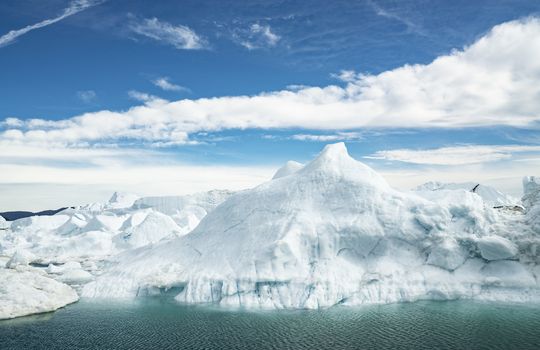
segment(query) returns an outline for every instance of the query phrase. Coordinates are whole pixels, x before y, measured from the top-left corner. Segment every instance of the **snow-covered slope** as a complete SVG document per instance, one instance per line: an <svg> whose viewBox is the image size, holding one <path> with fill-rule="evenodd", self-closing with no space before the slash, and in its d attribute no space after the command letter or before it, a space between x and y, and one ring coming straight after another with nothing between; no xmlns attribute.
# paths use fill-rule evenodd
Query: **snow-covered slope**
<svg viewBox="0 0 540 350"><path fill-rule="evenodd" d="M372 169L350 157L344 144L328 145L318 157L300 169L251 189L233 195L206 216L190 234L165 242L122 253L117 259L118 264L83 288L83 297L129 297L159 293L169 289L177 292L176 299L183 302L273 308L314 308L342 304L382 303L426 299L473 298L495 300L540 300L538 277L540 273L538 255L535 248L540 242L537 236L513 214L503 214L485 205L481 197L469 191L447 191L444 201L438 194L436 200L394 190ZM521 226L514 232L517 220Z"/></svg>
<svg viewBox="0 0 540 350"><path fill-rule="evenodd" d="M303 168L303 164L300 163L295 161L288 161L287 163L277 170L272 179L277 179L294 173Z"/></svg>
<svg viewBox="0 0 540 350"><path fill-rule="evenodd" d="M421 196L430 196L429 192L435 191L460 190L465 190L476 194L481 197L485 204L492 207L503 206L512 206L518 204L518 200L499 191L492 187L472 182L457 183L428 182L413 189Z"/></svg>

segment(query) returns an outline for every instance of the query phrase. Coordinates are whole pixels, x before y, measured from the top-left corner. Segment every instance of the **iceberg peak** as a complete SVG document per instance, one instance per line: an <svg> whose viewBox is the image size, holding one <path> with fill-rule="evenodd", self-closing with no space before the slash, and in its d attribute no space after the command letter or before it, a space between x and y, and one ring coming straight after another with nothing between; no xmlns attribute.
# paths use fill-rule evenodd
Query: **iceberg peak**
<svg viewBox="0 0 540 350"><path fill-rule="evenodd" d="M390 188L386 180L371 168L365 164L355 159L350 156L346 147L343 142L326 145L320 154L303 168L296 173L298 174L307 175L311 173L319 174L324 172L325 176L337 177L351 181L358 184L369 184L380 189L386 190Z"/></svg>
<svg viewBox="0 0 540 350"><path fill-rule="evenodd" d="M326 145L319 155L316 159L336 159L346 157L352 159L349 154L346 146L344 142L340 142L338 143L330 144Z"/></svg>
<svg viewBox="0 0 540 350"><path fill-rule="evenodd" d="M136 195L131 193L123 192L114 192L108 202L108 205L112 208L118 209L131 207L138 198L140 197Z"/></svg>
<svg viewBox="0 0 540 350"><path fill-rule="evenodd" d="M273 180L276 179L287 176L294 173L303 168L304 165L298 162L294 161L290 160L292 161L288 161L285 165L278 169L272 178Z"/></svg>

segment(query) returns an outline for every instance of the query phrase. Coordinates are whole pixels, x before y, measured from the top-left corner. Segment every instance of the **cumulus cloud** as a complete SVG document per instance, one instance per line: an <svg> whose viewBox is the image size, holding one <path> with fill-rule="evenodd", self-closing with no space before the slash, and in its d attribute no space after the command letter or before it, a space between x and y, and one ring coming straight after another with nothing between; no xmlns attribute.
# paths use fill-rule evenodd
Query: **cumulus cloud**
<svg viewBox="0 0 540 350"><path fill-rule="evenodd" d="M61 14L56 17L44 20L35 24L27 26L23 28L15 30L12 30L0 37L0 47L8 45L14 42L19 37L33 30L41 28L58 22L68 17L76 14L86 9L104 2L104 0L75 0L70 2L69 6L63 10Z"/></svg>
<svg viewBox="0 0 540 350"><path fill-rule="evenodd" d="M185 87L172 83L168 77L161 77L156 79L152 80L152 83L163 90L168 91L175 91L179 92L182 91L189 92L189 89Z"/></svg>
<svg viewBox="0 0 540 350"><path fill-rule="evenodd" d="M405 162L407 163L437 165L460 165L482 163L498 161L512 158L514 154L521 153L536 152L540 152L540 146L522 145L463 145L465 146L445 147L441 148L424 150L402 149L379 151L365 158Z"/></svg>
<svg viewBox="0 0 540 350"><path fill-rule="evenodd" d="M205 39L200 36L187 26L181 25L173 25L167 22L161 21L154 17L155 18L139 19L134 19L129 26L130 30L134 33L166 44L170 45L178 49L193 50L206 49L208 44Z"/></svg>
<svg viewBox="0 0 540 350"><path fill-rule="evenodd" d="M280 41L281 37L273 32L271 27L267 24L262 24L256 23L251 25L247 31L237 31L234 36L240 44L249 50L272 47L276 46L279 41Z"/></svg>
<svg viewBox="0 0 540 350"><path fill-rule="evenodd" d="M438 58L426 65L408 65L375 75L342 73L343 86L334 85L267 92L251 96L231 96L170 101L139 93L132 95L145 104L122 111L104 110L61 120L42 120L24 121L21 126L12 125L0 134L0 140L18 142L59 142L69 144L83 142L114 142L119 139L132 139L163 144L189 142L189 135L197 132L255 128L261 129L292 128L315 130L342 130L381 128L407 128L442 127L446 128L501 125L532 128L540 125L540 36L540 21L537 17L509 22L497 26L469 47Z"/></svg>
<svg viewBox="0 0 540 350"><path fill-rule="evenodd" d="M78 91L77 93L77 97L82 101L86 103L89 103L96 99L97 95L95 91L91 90L85 90L83 91Z"/></svg>

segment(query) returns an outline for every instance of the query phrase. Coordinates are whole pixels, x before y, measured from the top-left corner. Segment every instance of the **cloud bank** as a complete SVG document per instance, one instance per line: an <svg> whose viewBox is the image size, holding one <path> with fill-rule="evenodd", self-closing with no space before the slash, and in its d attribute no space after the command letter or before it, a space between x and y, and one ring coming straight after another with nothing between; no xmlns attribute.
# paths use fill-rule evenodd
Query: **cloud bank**
<svg viewBox="0 0 540 350"><path fill-rule="evenodd" d="M424 150L404 149L389 150L379 151L365 158L395 161L417 164L444 165L459 165L483 163L503 160L511 158L515 154L531 152L540 152L540 146L514 145L463 145L465 146L445 147L441 148Z"/></svg>
<svg viewBox="0 0 540 350"><path fill-rule="evenodd" d="M540 122L540 21L537 17L505 23L497 26L470 46L438 58L426 65L408 65L375 75L344 72L340 75L344 81L342 86L310 87L261 93L253 96L231 96L181 100L172 102L149 96L144 100L145 104L122 111L103 110L56 121L37 119L12 123L0 135L0 142L75 144L82 142L115 142L120 139L135 139L150 143L170 142L177 144L189 141L189 135L196 132L254 128L268 129L277 128L293 128L319 130L342 130L378 127L407 128L442 127L446 128L501 125L520 127L538 127ZM170 40L178 40L179 47L197 48L199 43L189 30L162 24L155 19L145 20L141 28L151 28L149 34L166 32ZM188 39L184 38L176 33L187 33Z"/></svg>
<svg viewBox="0 0 540 350"><path fill-rule="evenodd" d="M0 37L0 47L8 45L16 41L17 38L33 30L41 28L58 22L68 17L78 13L86 9L104 2L104 0L75 0L70 2L69 6L63 10L59 16L49 19L44 20L35 24L27 26L23 28L15 30L12 30L6 34Z"/></svg>

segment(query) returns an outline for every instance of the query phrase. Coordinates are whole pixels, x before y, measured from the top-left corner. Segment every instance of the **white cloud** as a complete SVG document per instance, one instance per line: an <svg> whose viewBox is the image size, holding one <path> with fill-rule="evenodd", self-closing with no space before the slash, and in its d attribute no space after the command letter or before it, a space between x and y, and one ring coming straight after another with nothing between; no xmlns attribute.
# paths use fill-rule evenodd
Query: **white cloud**
<svg viewBox="0 0 540 350"><path fill-rule="evenodd" d="M336 74L336 73L331 74L332 77L347 83L353 83L362 79L363 76L353 70L342 70L342 71Z"/></svg>
<svg viewBox="0 0 540 350"><path fill-rule="evenodd" d="M136 100L142 102L148 103L160 101L164 103L168 102L154 95L134 90L130 90L129 92L128 90L128 95L131 99Z"/></svg>
<svg viewBox="0 0 540 350"><path fill-rule="evenodd" d="M251 25L247 31L238 30L234 35L234 38L243 46L250 50L262 48L273 47L280 41L281 37L273 32L269 24L262 24L256 23Z"/></svg>
<svg viewBox="0 0 540 350"><path fill-rule="evenodd" d="M358 132L338 132L334 134L296 134L291 136L291 139L295 140L304 141L329 142L340 141L346 141L357 140L362 139L362 134Z"/></svg>
<svg viewBox="0 0 540 350"><path fill-rule="evenodd" d="M168 91L182 91L187 92L191 91L188 88L172 83L168 77L161 77L156 79L152 80L152 83L163 90Z"/></svg>
<svg viewBox="0 0 540 350"><path fill-rule="evenodd" d="M261 93L253 96L231 96L182 100L170 102L147 94L131 93L132 97L144 102L143 106L136 106L124 111L112 111L106 110L85 114L62 120L34 120L21 126L10 126L0 133L0 140L49 143L60 142L66 145L83 142L115 142L120 139L132 139L163 144L189 141L189 135L198 132L253 128L265 129L282 128L295 128L315 130L344 130L377 128L460 127L501 125L534 128L540 125L540 46L540 19L530 19L509 22L495 27L471 46L441 57L426 65L408 65L376 75L345 74L342 79L350 81L343 86L310 87Z"/></svg>
<svg viewBox="0 0 540 350"><path fill-rule="evenodd" d="M421 150L407 149L402 149L379 151L364 158L378 159L418 164L443 165L460 165L493 162L512 158L515 153L540 152L540 146L518 145L463 145L465 146L446 147L434 149Z"/></svg>
<svg viewBox="0 0 540 350"><path fill-rule="evenodd" d="M99 4L103 2L102 0L75 0L71 1L68 7L64 9L60 15L56 17L44 20L35 24L27 26L23 28L15 30L12 30L6 34L0 37L0 47L8 45L12 43L19 37L33 30L41 28L58 22L66 18L84 10L88 8Z"/></svg>
<svg viewBox="0 0 540 350"><path fill-rule="evenodd" d="M208 48L206 40L198 35L189 27L182 25L173 25L169 23L161 21L156 18L150 18L148 19L137 19L133 20L129 27L131 31L142 36L171 45L178 49L195 50Z"/></svg>
<svg viewBox="0 0 540 350"><path fill-rule="evenodd" d="M85 90L83 91L78 91L77 93L77 97L82 101L86 103L89 103L96 99L97 95L95 91L91 90Z"/></svg>

